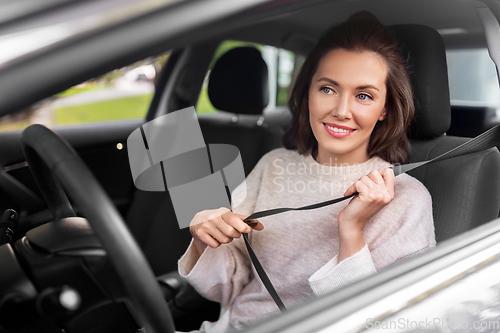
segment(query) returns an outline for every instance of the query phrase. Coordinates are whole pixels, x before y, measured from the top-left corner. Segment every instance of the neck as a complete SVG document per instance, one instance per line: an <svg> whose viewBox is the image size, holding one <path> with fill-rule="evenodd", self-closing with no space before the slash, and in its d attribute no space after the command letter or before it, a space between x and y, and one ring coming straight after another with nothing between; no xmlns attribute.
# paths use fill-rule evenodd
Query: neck
<svg viewBox="0 0 500 333"><path fill-rule="evenodd" d="M367 153L359 155L352 155L352 154L348 156L344 155L326 154L320 154L317 148L312 152L312 157L320 164L333 166L344 165L354 165L358 164L363 163L369 160L370 158Z"/></svg>

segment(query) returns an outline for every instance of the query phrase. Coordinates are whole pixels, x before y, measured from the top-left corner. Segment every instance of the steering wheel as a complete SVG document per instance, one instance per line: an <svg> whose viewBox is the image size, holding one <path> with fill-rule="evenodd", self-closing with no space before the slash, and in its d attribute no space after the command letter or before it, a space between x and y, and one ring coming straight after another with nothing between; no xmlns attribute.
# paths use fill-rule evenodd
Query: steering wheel
<svg viewBox="0 0 500 333"><path fill-rule="evenodd" d="M126 227L122 218L104 191L90 171L69 144L56 134L42 125L32 125L24 130L22 134L22 142L24 154L34 178L38 185L45 200L56 219L76 216L65 193L71 197L81 210L104 247L111 262L124 285L132 307L141 325L145 325L147 332L166 333L175 332L173 321L167 302L163 298L163 294L155 277L142 252L134 239Z"/></svg>

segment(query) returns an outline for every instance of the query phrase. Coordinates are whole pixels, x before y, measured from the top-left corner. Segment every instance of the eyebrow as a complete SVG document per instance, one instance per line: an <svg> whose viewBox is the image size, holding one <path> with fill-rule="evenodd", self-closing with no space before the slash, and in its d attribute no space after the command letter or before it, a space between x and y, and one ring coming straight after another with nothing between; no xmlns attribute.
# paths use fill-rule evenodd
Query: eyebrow
<svg viewBox="0 0 500 333"><path fill-rule="evenodd" d="M372 85L362 85L364 86L360 86L356 87L356 90L362 90L370 88L374 89L378 91L380 90L376 87ZM319 81L317 82L322 81L326 81L330 83L335 86L339 86L339 84L335 81L331 79L324 77L317 80Z"/></svg>

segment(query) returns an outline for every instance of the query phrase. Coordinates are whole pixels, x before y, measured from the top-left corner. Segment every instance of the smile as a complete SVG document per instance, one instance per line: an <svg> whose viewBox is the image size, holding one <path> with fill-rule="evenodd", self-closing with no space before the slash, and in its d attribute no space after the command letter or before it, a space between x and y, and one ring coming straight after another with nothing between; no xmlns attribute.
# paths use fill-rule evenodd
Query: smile
<svg viewBox="0 0 500 333"><path fill-rule="evenodd" d="M325 128L330 135L337 138L341 138L346 137L352 134L355 130L356 129L351 129L343 127L332 126L325 124L324 123Z"/></svg>

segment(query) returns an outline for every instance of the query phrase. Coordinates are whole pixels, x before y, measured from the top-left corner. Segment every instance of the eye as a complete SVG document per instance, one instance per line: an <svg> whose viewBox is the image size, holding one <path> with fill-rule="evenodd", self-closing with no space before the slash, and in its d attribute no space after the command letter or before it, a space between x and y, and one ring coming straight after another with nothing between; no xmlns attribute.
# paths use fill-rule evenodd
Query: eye
<svg viewBox="0 0 500 333"><path fill-rule="evenodd" d="M334 92L334 90L329 87L325 86L324 86L320 88L320 92L321 91L326 94L329 94Z"/></svg>
<svg viewBox="0 0 500 333"><path fill-rule="evenodd" d="M370 95L363 93L359 93L357 97L362 101L373 100L373 99Z"/></svg>

